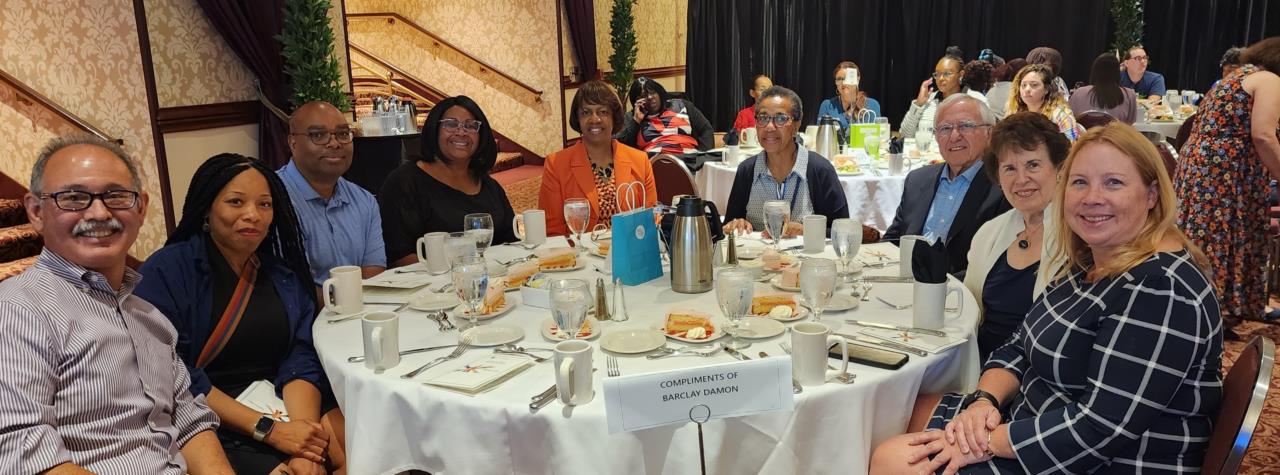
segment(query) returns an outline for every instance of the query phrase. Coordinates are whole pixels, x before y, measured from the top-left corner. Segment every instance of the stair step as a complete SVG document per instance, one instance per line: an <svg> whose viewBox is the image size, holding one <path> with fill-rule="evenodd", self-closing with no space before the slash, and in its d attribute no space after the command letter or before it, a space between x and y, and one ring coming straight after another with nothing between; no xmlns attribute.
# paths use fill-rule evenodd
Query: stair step
<svg viewBox="0 0 1280 475"><path fill-rule="evenodd" d="M35 231L30 223L0 228L0 262L5 262L18 260L39 254L43 246L43 240L39 233Z"/></svg>
<svg viewBox="0 0 1280 475"><path fill-rule="evenodd" d="M20 225L28 222L28 219L25 208L21 199L0 199L0 228Z"/></svg>
<svg viewBox="0 0 1280 475"><path fill-rule="evenodd" d="M0 263L0 281L17 275L21 273L30 266L34 265L39 255L28 257L18 260Z"/></svg>

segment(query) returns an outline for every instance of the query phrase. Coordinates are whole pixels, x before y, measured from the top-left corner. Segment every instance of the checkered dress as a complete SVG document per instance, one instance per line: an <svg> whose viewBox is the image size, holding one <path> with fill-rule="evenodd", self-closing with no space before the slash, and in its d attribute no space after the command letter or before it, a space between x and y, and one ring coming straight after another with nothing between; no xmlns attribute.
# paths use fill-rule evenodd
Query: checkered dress
<svg viewBox="0 0 1280 475"><path fill-rule="evenodd" d="M1021 381L1020 390L1007 409L1006 419L1017 459L998 459L965 468L964 473L1198 473L1221 398L1222 323L1213 287L1185 252L1159 253L1120 277L1088 283L1080 271L1050 287L1042 298L1034 304L1021 328L988 359L984 369L1001 368L1014 372ZM941 428L956 414L960 395L946 395L930 422L930 428Z"/></svg>

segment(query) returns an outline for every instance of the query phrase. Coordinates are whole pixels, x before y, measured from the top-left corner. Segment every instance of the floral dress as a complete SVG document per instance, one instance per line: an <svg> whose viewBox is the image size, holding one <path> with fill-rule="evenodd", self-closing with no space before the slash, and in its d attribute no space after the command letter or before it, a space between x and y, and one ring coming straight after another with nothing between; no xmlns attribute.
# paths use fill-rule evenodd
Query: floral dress
<svg viewBox="0 0 1280 475"><path fill-rule="evenodd" d="M1267 202L1270 174L1261 161L1251 139L1251 115L1253 98L1244 90L1242 82L1245 76L1260 70L1256 65L1246 65L1223 79L1207 93L1196 116L1190 137L1181 150L1181 161L1175 177L1176 196L1180 201L1178 223L1183 232L1205 252L1211 263L1214 283L1221 300L1224 323L1233 327L1242 317L1261 318L1266 301L1264 267L1267 257L1266 238L1268 229Z"/></svg>

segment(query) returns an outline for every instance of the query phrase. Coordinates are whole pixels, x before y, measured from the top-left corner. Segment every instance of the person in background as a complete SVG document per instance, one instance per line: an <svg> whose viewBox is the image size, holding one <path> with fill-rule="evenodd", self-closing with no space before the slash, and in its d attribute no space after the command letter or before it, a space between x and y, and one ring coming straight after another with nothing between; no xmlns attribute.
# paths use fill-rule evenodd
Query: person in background
<svg viewBox="0 0 1280 475"><path fill-rule="evenodd" d="M1102 111L1127 124L1133 124L1137 119L1137 97L1133 89L1119 86L1119 78L1115 73L1121 62L1111 53L1104 53L1095 58L1091 68L1090 84L1079 88L1071 94L1068 107L1077 115L1090 111Z"/></svg>
<svg viewBox="0 0 1280 475"><path fill-rule="evenodd" d="M1280 143L1277 139L1277 125L1280 119L1280 37L1271 37L1251 45L1240 58L1244 64L1225 78L1204 96L1194 121L1190 138L1183 146L1175 183L1180 203L1178 221L1183 231L1209 255L1214 283L1221 298L1227 339L1240 339L1232 328L1244 318L1260 318L1267 301L1265 275L1260 268L1267 258L1269 220L1267 214L1271 180L1280 178Z"/></svg>
<svg viewBox="0 0 1280 475"><path fill-rule="evenodd" d="M1162 75L1148 70L1150 58L1142 45L1138 45L1128 49L1120 74L1120 85L1134 90L1140 99L1156 102L1160 100L1166 92L1165 79Z"/></svg>
<svg viewBox="0 0 1280 475"><path fill-rule="evenodd" d="M663 153L676 155L714 148L714 129L703 114L690 101L671 98L663 86L650 78L640 76L632 83L628 96L633 108L632 116L626 116L626 121L615 136L622 144L645 151L651 156Z"/></svg>
<svg viewBox="0 0 1280 475"><path fill-rule="evenodd" d="M880 116L881 110L879 102L873 98L868 97L866 93L859 88L859 83L865 76L857 64L851 61L843 61L838 63L833 73L837 95L821 101L817 117L835 117L840 123L843 136L847 137L849 125L853 123L870 123ZM856 82L852 84L848 83L850 69L856 71Z"/></svg>
<svg viewBox="0 0 1280 475"><path fill-rule="evenodd" d="M917 97L912 101L900 127L900 132L903 137L913 137L918 130L932 130L939 103L955 94L966 94L984 103L987 101L986 96L978 92L965 89L961 84L962 60L955 48L950 47L947 54L937 62L932 76L921 83Z"/></svg>
<svg viewBox="0 0 1280 475"><path fill-rule="evenodd" d="M203 397L189 391L189 373L173 347L179 337L160 311L135 293L142 276L125 265L127 257L143 223L150 196L143 191L138 164L118 145L86 134L54 138L41 150L31 171L30 191L22 198L32 227L41 235L45 247L31 268L0 283L0 423L0 465L6 473L77 474L89 473L195 475L233 473L215 434L220 422Z"/></svg>
<svg viewBox="0 0 1280 475"><path fill-rule="evenodd" d="M1016 58L1000 66L996 67L993 73L994 84L986 93L988 104L994 104L995 106L991 108L998 118L1003 118L1005 114L1005 109L1010 93L1013 89L1012 79L1021 68L1025 67L1027 63L1023 58Z"/></svg>
<svg viewBox="0 0 1280 475"><path fill-rule="evenodd" d="M586 198L592 208L586 229L590 230L600 223L610 223L610 218L622 210L617 197L617 186L632 182L639 182L644 186L643 208L653 207L657 202L657 192L652 167L645 153L623 144L615 138L613 132L624 120L622 105L612 87L604 81L594 80L583 84L575 94L569 109L569 126L582 134L582 140L567 148L553 153L546 158L537 207L545 211L546 231L549 236L569 234L563 211L564 202L571 198Z"/></svg>
<svg viewBox="0 0 1280 475"><path fill-rule="evenodd" d="M290 118L289 146L292 153L291 161L276 172L284 184L303 229L305 246L315 284L319 285L329 277L329 270L334 267L349 265L360 266L364 278L375 276L386 268L386 255L382 234L381 218L377 202L371 193L342 177L352 164L354 134L341 111L327 102L315 101L300 106Z"/></svg>
<svg viewBox="0 0 1280 475"><path fill-rule="evenodd" d="M1016 74L1013 82L1019 93L1011 96L1006 108L1006 114L1027 111L1037 112L1044 115L1057 125L1060 130L1069 140L1076 141L1084 129L1077 124L1064 96L1058 88L1052 86L1054 82L1053 70L1045 64L1029 64Z"/></svg>
<svg viewBox="0 0 1280 475"><path fill-rule="evenodd" d="M1049 67L1054 77L1052 85L1059 91L1059 96L1065 101L1070 93L1065 82L1062 78L1063 64L1062 56L1060 52L1054 48L1041 46L1033 49L1027 54L1026 60L1028 64L1043 64Z"/></svg>
<svg viewBox="0 0 1280 475"><path fill-rule="evenodd" d="M992 65L993 68L997 68L1007 63L1003 58L995 54L992 49L988 48L980 51L977 59L981 61L985 61Z"/></svg>
<svg viewBox="0 0 1280 475"><path fill-rule="evenodd" d="M226 153L210 157L195 173L183 207L183 217L163 248L152 254L139 270L145 278L136 292L167 316L178 333L177 349L192 376L191 393L206 398L223 423L217 434L234 468L241 473L265 473L283 469L293 473L317 473L343 469L345 458L343 439L344 418L333 396L313 344L311 330L317 316L310 267L304 250L302 231L282 180L261 162L241 155ZM257 381L270 381L287 409L288 422L239 402L236 398Z"/></svg>
<svg viewBox="0 0 1280 475"><path fill-rule="evenodd" d="M994 69L992 65L986 61L980 60L974 60L966 64L962 71L961 86L970 90L985 94L990 90L994 83L993 75Z"/></svg>
<svg viewBox="0 0 1280 475"><path fill-rule="evenodd" d="M767 75L761 74L754 77L750 88L748 94L752 101L750 105L741 109L737 114L733 126L734 131L740 132L746 129L755 127L755 106L760 94L765 90L774 85L771 80Z"/></svg>
<svg viewBox="0 0 1280 475"><path fill-rule="evenodd" d="M416 161L403 164L389 174L379 195L387 259L394 267L417 263L416 240L429 232L462 232L465 214L486 213L491 215L494 227L493 246L516 241L512 223L514 212L503 187L489 175L497 156L497 146L490 123L478 104L466 96L454 96L443 100L432 108L425 121L421 134L421 151Z"/></svg>
<svg viewBox="0 0 1280 475"><path fill-rule="evenodd" d="M789 89L777 85L765 91L761 96L757 109L757 132L763 151L739 163L724 214L726 230L745 233L765 229L763 207L765 201L781 200L790 203L790 220L784 227L784 237L799 235L802 231L801 218L813 214L826 216L828 227L833 220L849 217L849 210L844 192L833 165L824 157L801 146L796 139L803 115L803 106L799 96Z"/></svg>
<svg viewBox="0 0 1280 475"><path fill-rule="evenodd" d="M1232 72L1238 69L1243 65L1241 57L1246 49L1242 47L1232 47L1225 51L1220 61L1220 67L1223 71L1220 79L1216 81L1211 85L1210 90L1217 86L1221 79L1226 77Z"/></svg>

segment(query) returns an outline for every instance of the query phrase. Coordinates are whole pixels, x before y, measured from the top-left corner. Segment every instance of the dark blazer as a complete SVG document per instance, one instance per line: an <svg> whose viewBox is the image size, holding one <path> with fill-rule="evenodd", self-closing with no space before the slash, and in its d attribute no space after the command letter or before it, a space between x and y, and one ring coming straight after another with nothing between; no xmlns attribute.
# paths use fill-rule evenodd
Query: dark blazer
<svg viewBox="0 0 1280 475"><path fill-rule="evenodd" d="M946 242L950 273L962 279L968 265L967 256L973 237L982 224L1011 209L999 186L991 183L985 172L979 170L972 181L949 230ZM883 241L896 242L902 235L920 235L937 190L939 180L946 167L946 163L927 166L910 172L905 180L903 195L893 221L884 234Z"/></svg>
<svg viewBox="0 0 1280 475"><path fill-rule="evenodd" d="M828 231L833 220L849 217L849 209L846 196L840 183L836 170L829 160L814 152L808 152L808 159L805 174L810 200L814 209L814 214L827 216L826 222ZM723 211L723 219L725 223L740 218L745 218L754 178L755 155L738 165L726 207Z"/></svg>

